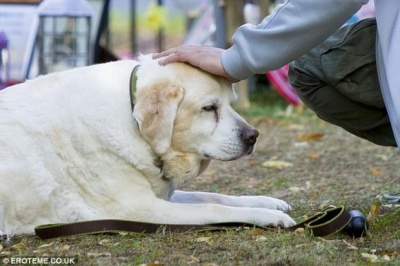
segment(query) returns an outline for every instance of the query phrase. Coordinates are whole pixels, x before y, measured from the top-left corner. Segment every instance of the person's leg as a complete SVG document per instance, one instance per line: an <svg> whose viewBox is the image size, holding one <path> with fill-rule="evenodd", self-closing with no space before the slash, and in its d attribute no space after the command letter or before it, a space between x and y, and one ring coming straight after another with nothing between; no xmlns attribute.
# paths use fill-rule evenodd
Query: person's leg
<svg viewBox="0 0 400 266"><path fill-rule="evenodd" d="M375 41L376 23L372 19L341 29L325 41L297 60L290 64L289 81L296 90L302 101L322 119L338 126L357 136L368 140L379 145L390 146L397 146L382 97L379 85L375 62Z"/></svg>

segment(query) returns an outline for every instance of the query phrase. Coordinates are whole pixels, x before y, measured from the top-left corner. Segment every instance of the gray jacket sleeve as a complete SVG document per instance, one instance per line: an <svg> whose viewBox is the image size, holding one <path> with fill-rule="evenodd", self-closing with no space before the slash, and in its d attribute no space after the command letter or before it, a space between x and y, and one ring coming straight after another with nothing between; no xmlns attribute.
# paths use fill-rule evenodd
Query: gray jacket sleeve
<svg viewBox="0 0 400 266"><path fill-rule="evenodd" d="M251 75L257 73L264 73L281 67L302 55L324 40L347 21L350 17L360 9L362 5L367 3L368 0L288 0L283 4L276 7L271 15L267 16L259 25L255 26L250 24L246 24L238 28L233 36L233 45L222 53L221 58L222 64L226 72L232 77L239 80L247 78Z"/></svg>

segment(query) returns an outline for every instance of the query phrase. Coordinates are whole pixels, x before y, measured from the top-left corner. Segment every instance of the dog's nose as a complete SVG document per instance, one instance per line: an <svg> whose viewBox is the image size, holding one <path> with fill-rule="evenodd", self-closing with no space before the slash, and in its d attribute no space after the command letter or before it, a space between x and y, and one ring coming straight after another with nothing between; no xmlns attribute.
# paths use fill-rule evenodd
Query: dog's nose
<svg viewBox="0 0 400 266"><path fill-rule="evenodd" d="M259 131L254 128L250 127L245 127L247 128L242 129L241 134L241 138L244 142L245 144L249 145L253 145L255 144L257 139L259 135Z"/></svg>

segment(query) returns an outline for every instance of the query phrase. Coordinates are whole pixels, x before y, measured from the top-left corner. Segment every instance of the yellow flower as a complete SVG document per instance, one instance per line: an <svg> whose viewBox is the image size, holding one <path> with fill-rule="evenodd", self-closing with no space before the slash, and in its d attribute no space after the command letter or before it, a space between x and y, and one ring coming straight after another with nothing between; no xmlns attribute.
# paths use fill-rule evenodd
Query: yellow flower
<svg viewBox="0 0 400 266"><path fill-rule="evenodd" d="M148 9L145 15L145 26L153 30L158 30L165 27L166 23L166 12L165 8L155 4L151 4Z"/></svg>

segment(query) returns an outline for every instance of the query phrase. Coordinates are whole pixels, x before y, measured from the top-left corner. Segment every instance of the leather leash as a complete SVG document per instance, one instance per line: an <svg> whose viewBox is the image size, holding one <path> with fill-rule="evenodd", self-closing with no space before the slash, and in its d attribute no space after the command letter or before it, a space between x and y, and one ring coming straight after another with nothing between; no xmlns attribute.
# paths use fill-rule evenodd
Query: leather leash
<svg viewBox="0 0 400 266"><path fill-rule="evenodd" d="M179 233L183 233L205 231L219 231L234 227L244 226L256 226L252 224L236 223L237 222L228 223L220 223L204 225L170 224L166 225L125 220L109 219L104 220L95 220L72 223L42 225L35 227L35 232L38 237L42 239L50 239L52 238L86 234L111 233L125 232L146 233L168 232ZM284 230L294 231L301 227L309 231L311 235L318 237L327 236L339 232L350 222L351 218L350 214L343 207L331 207L319 213L304 221ZM258 228L264 228L257 225Z"/></svg>
<svg viewBox="0 0 400 266"><path fill-rule="evenodd" d="M338 232L344 229L349 222L350 222L352 218L349 212L342 206L339 207L331 206L322 211L317 213L304 221L286 229L292 231L302 228L309 231L312 236L319 237L329 236L330 235Z"/></svg>

